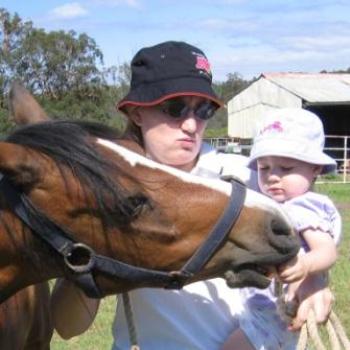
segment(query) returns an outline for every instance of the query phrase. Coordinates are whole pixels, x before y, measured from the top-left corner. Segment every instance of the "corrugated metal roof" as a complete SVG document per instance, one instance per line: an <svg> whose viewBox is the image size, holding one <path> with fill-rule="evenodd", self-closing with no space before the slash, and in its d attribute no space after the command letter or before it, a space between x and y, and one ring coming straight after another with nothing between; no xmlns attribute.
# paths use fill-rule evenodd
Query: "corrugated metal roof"
<svg viewBox="0 0 350 350"><path fill-rule="evenodd" d="M270 81L296 95L309 103L332 103L330 104L339 103L350 103L350 74L334 73L321 73L317 74L299 73L264 73L260 76Z"/></svg>

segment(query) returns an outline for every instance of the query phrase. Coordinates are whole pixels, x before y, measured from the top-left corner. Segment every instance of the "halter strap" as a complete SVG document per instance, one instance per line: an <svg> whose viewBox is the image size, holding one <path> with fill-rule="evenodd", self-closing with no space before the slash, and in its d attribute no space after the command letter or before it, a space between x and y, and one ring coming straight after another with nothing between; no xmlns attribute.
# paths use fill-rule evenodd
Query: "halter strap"
<svg viewBox="0 0 350 350"><path fill-rule="evenodd" d="M143 282L152 281L169 289L181 289L190 278L201 270L224 242L242 209L246 193L246 186L236 179L231 179L232 189L228 204L223 214L210 233L208 237L195 252L181 270L168 272L134 266L108 257L97 254L88 246L82 243L78 243L69 231L61 227L43 214L39 215L33 215L34 212L40 212L25 194L17 190L4 175L0 180L0 190L4 195L10 208L32 231L35 235L42 239L63 257L68 273L66 277L73 280L77 285L83 289L87 296L94 298L100 298L105 295L99 288L94 278L97 272L113 278L118 278L134 282ZM84 264L75 265L72 261L77 253L83 253L88 261Z"/></svg>

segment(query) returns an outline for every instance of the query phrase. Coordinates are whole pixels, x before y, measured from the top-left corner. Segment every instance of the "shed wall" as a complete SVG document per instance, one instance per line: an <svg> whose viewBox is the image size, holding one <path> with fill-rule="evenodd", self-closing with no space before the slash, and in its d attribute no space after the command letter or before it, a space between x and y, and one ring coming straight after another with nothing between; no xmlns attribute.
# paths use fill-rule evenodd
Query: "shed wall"
<svg viewBox="0 0 350 350"><path fill-rule="evenodd" d="M247 88L228 102L228 134L230 137L247 138L253 138L255 134L256 123L260 118L262 114L271 109L285 107L291 107L302 108L302 100L297 96L262 77Z"/></svg>

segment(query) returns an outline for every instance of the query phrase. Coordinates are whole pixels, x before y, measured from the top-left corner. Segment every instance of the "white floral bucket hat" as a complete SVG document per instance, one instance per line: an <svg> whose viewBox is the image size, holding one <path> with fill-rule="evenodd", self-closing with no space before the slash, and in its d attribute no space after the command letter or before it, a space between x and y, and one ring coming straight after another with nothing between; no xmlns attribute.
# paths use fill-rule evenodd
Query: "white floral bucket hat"
<svg viewBox="0 0 350 350"><path fill-rule="evenodd" d="M258 130L251 152L249 162L249 168L257 170L257 159L266 156L278 156L291 158L303 161L312 164L323 165L322 174L333 172L336 170L337 164L331 157L324 153L325 138L323 124L317 115L307 110L296 108L282 108L267 112L258 128Z"/></svg>

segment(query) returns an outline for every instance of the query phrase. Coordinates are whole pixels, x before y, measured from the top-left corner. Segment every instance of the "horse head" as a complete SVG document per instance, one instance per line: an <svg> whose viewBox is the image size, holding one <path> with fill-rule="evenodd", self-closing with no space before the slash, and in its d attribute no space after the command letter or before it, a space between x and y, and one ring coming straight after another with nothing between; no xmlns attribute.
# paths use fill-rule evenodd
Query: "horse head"
<svg viewBox="0 0 350 350"><path fill-rule="evenodd" d="M64 235L75 242L79 242L76 255L64 245L57 252L45 240L49 234L55 242L58 236L56 233L47 234L42 241L15 213L4 188L0 193L0 293L2 300L24 286L57 277L75 278L70 265L85 266L86 252L88 252L88 264L96 284L103 295L112 294L140 287L169 287L169 271L177 282L177 274L207 238L208 233L216 224L227 206L233 186L224 181L202 178L153 162L140 154L140 148L129 140L119 140L112 130L95 124L65 122L45 122L17 129L6 141L0 142L0 171L8 183L22 196L25 196L29 209L29 221L39 215L34 231L48 231L46 226L39 227L49 217L49 225L64 228ZM230 225L225 239L216 243L217 246L212 252L209 247L209 257L194 274L189 272L184 280L182 274L178 285L210 277L227 276L229 284L233 286L255 285L259 287L266 287L269 282L267 276L276 267L296 255L299 248L287 218L275 202L247 189L243 205L237 212L237 221ZM141 277L133 278L133 269L112 278L102 269L102 272L96 267L108 265L112 257L120 262L115 270L122 270L123 266L135 266L141 268ZM97 261L95 266L89 266L91 256ZM152 271L149 275L143 269L150 269ZM161 275L152 272L161 271ZM236 193L231 194L234 200Z"/></svg>

